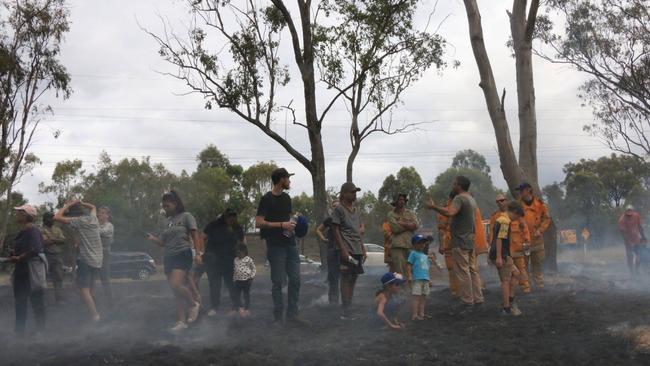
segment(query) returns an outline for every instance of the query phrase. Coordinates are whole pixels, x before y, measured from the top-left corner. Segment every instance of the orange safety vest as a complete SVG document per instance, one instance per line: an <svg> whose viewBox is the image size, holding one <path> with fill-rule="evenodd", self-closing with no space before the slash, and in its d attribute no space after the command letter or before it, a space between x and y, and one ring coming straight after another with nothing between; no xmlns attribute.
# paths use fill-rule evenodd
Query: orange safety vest
<svg viewBox="0 0 650 366"><path fill-rule="evenodd" d="M487 241L487 237L485 231L482 220L482 216L479 208L477 206L475 213L475 244L474 248L477 255L487 253L489 249L489 246Z"/></svg>
<svg viewBox="0 0 650 366"><path fill-rule="evenodd" d="M441 248L445 251L451 251L451 239L450 222L450 218L439 213L436 217L438 225L437 224L438 229L439 243ZM448 201L447 208L451 207L451 201Z"/></svg>
<svg viewBox="0 0 650 366"><path fill-rule="evenodd" d="M541 200L536 197L534 197L531 205L527 204L521 200L520 201L524 209L524 219L528 227L529 232L531 236L531 247L541 247L536 250L541 250L544 244L543 240L543 234L550 227L551 222L547 207ZM540 236L535 236L536 231L539 231L542 235Z"/></svg>
<svg viewBox="0 0 650 366"><path fill-rule="evenodd" d="M391 256L390 251L392 242L391 237L392 239L392 231L390 227L390 225L386 220L382 225L382 229L384 237L384 263L390 263Z"/></svg>

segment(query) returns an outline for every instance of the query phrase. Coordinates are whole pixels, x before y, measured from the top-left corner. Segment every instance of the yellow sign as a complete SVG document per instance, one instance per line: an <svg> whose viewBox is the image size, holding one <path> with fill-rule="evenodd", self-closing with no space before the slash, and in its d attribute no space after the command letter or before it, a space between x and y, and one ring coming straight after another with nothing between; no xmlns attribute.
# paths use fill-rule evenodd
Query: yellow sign
<svg viewBox="0 0 650 366"><path fill-rule="evenodd" d="M576 230L560 230L559 233L560 240L560 244L577 244L577 235Z"/></svg>

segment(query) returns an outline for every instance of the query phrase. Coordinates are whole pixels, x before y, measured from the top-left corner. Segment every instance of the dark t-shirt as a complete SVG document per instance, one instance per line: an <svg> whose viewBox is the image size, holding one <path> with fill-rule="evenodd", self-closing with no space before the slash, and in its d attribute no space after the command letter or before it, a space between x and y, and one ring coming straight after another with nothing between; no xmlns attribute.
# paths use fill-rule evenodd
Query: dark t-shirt
<svg viewBox="0 0 650 366"><path fill-rule="evenodd" d="M332 222L332 218L333 217L329 216L322 222L323 227L325 228L324 235L327 240L328 240L328 246L335 247L334 241L333 239L331 227Z"/></svg>
<svg viewBox="0 0 650 366"><path fill-rule="evenodd" d="M257 216L262 216L266 222L286 222L290 220L292 211L292 204L290 196L284 192L277 196L271 192L267 192L261 199L257 211ZM260 230L261 238L266 240L268 245L295 245L295 240L293 236L288 238L283 233L283 229L279 228L264 228Z"/></svg>
<svg viewBox="0 0 650 366"><path fill-rule="evenodd" d="M225 222L221 222L218 220L208 224L203 231L207 236L206 253L212 253L219 257L234 259L235 255L235 248L238 243L243 241L244 237L244 232L241 226L238 225L233 228L229 227Z"/></svg>
<svg viewBox="0 0 650 366"><path fill-rule="evenodd" d="M501 253L504 260L510 255L510 247L509 243L510 233L510 220L506 217L498 217L493 229L494 234L490 249L489 256L490 260L496 260L497 254L497 240L500 239L502 243Z"/></svg>
<svg viewBox="0 0 650 366"><path fill-rule="evenodd" d="M18 233L14 240L14 252L17 257L25 253L30 253L34 254L43 253L43 240L41 231L35 226L31 227L23 230Z"/></svg>

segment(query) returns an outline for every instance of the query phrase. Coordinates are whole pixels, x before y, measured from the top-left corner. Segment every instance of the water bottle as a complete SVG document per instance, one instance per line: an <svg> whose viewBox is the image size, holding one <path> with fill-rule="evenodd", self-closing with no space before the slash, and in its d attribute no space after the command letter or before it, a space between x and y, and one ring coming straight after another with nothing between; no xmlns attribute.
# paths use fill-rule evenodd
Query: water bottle
<svg viewBox="0 0 650 366"><path fill-rule="evenodd" d="M294 231L292 230L286 229L283 231L283 235L288 238L290 238L294 236ZM298 217L299 216L295 215L290 218L290 222L295 224L296 222L297 224Z"/></svg>

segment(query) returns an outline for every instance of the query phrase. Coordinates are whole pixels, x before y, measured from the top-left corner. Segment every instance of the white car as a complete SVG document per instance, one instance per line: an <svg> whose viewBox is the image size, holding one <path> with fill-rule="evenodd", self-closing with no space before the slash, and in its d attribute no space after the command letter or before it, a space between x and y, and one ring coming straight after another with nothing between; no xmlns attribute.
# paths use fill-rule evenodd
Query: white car
<svg viewBox="0 0 650 366"><path fill-rule="evenodd" d="M364 267L386 267L386 264L384 262L384 247L379 245L370 243L364 244L366 250L367 256L366 262L364 263Z"/></svg>

